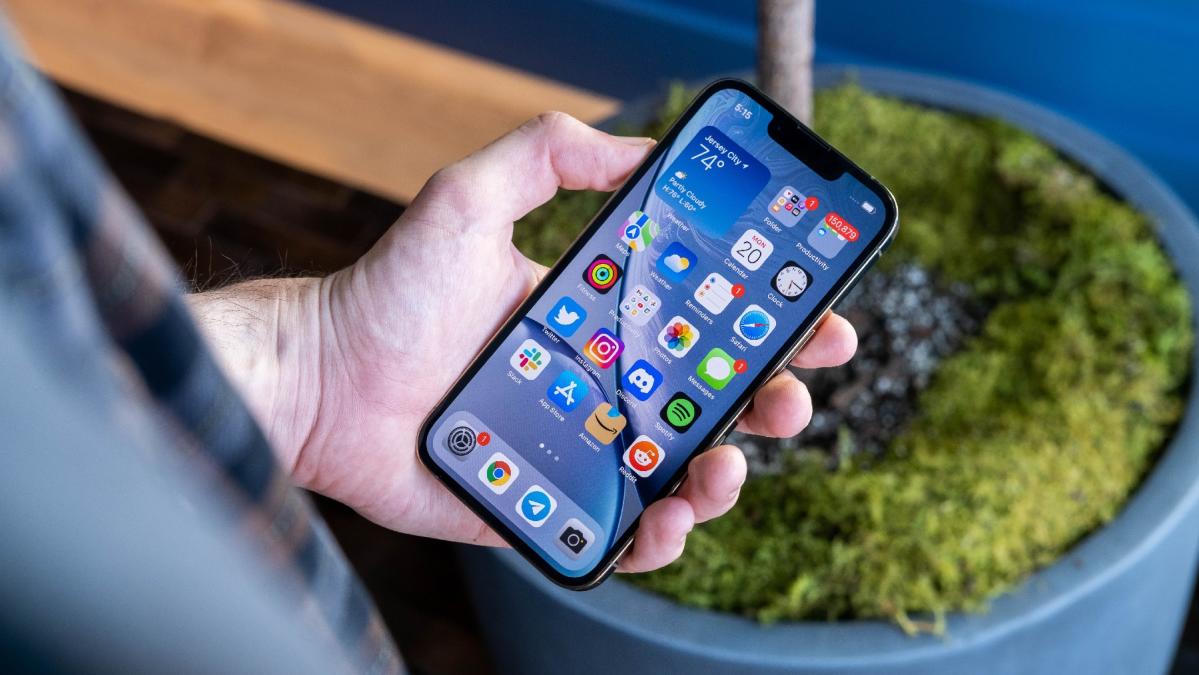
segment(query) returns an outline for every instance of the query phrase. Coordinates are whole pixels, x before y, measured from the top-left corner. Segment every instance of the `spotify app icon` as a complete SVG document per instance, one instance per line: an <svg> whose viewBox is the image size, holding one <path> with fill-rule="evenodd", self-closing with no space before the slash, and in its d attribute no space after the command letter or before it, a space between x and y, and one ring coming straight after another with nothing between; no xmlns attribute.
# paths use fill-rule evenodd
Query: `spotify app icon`
<svg viewBox="0 0 1199 675"><path fill-rule="evenodd" d="M699 417L701 412L701 407L693 400L682 392L677 392L670 399L665 406L661 409L660 416L670 427L681 433L688 431Z"/></svg>

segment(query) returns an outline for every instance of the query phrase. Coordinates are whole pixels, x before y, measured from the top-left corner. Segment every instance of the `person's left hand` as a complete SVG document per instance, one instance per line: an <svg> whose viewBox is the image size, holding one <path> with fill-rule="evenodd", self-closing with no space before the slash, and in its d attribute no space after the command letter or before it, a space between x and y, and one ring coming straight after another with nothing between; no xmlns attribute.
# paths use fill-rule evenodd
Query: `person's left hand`
<svg viewBox="0 0 1199 675"><path fill-rule="evenodd" d="M277 449L280 459L298 483L350 505L370 519L397 531L497 546L503 541L421 465L415 452L419 425L494 332L534 287L546 270L523 256L512 243L513 222L551 198L559 188L612 191L653 148L650 139L613 137L560 113L548 113L533 120L472 155L437 173L387 234L357 263L324 279L253 281L264 314L273 314L274 331L253 331L273 355L238 356L238 340L219 334L220 322L208 320L218 307L202 299L195 301L199 318ZM645 571L666 565L681 554L687 533L698 522L724 514L735 502L746 473L745 459L737 448L723 445L697 456L680 491L647 507L632 548L620 561L622 571ZM743 431L785 437L799 432L812 416L807 389L787 370L760 389L740 425ZM805 368L839 365L849 359L857 345L854 331L843 318L831 314L795 362ZM245 284L213 294L211 300L239 298L242 311L247 308Z"/></svg>

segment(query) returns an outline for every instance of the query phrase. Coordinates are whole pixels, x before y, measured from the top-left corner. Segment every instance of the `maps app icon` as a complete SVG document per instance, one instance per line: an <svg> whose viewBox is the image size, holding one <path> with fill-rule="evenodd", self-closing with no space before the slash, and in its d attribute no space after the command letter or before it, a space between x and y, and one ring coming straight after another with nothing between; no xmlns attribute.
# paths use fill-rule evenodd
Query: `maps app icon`
<svg viewBox="0 0 1199 675"><path fill-rule="evenodd" d="M621 238L623 242L627 244L632 251L644 251L659 233L658 224L643 212L638 210L633 212L626 221L623 228Z"/></svg>

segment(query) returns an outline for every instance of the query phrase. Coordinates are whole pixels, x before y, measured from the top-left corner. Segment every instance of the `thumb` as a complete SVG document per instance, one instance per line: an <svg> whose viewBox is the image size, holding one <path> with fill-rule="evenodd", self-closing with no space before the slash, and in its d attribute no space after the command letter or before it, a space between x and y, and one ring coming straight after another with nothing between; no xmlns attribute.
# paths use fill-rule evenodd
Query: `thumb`
<svg viewBox="0 0 1199 675"><path fill-rule="evenodd" d="M542 114L469 156L435 174L421 191L409 209L424 217L456 215L459 222L462 217L462 204L472 203L485 210L489 217L504 222L515 221L553 197L558 188L613 191L643 159L654 145L653 139L614 136L593 128L564 113L549 112Z"/></svg>

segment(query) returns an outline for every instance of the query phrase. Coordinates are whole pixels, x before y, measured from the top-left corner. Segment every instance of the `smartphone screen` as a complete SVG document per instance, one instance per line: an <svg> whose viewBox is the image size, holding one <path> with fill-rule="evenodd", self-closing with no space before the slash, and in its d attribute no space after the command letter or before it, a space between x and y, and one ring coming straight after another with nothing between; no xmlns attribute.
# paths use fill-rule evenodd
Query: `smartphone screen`
<svg viewBox="0 0 1199 675"><path fill-rule="evenodd" d="M755 391L774 372L847 284L878 252L895 224L895 209L887 190L787 117L787 125L771 124L784 113L743 83L709 87L608 205L432 415L422 436L424 461L551 578L568 585L605 573L646 507L678 484L689 458L719 440Z"/></svg>

